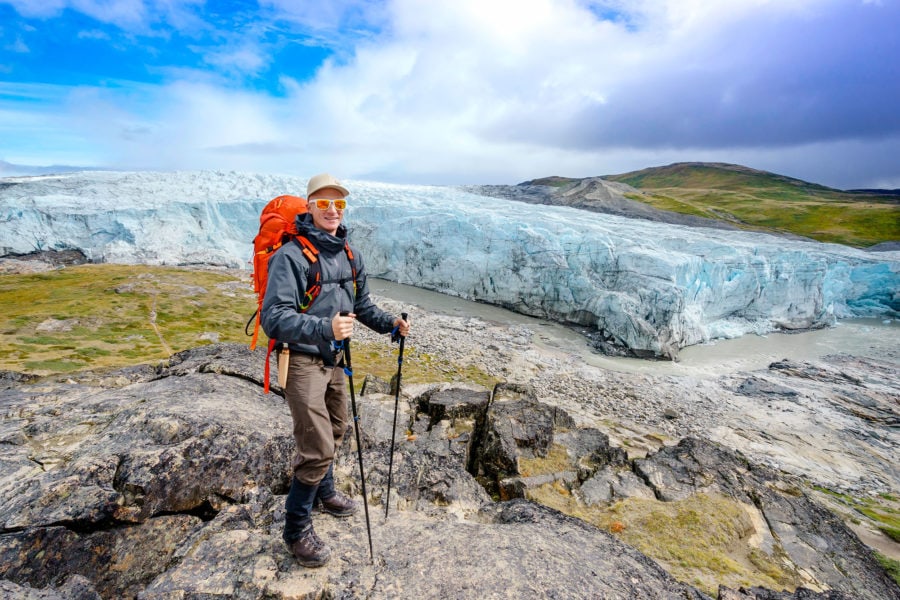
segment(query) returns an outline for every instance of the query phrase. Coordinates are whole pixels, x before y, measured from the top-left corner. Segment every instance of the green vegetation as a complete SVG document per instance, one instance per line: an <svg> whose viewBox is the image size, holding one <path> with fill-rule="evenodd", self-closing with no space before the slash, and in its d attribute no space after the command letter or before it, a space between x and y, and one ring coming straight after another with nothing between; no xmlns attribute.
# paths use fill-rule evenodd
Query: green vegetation
<svg viewBox="0 0 900 600"><path fill-rule="evenodd" d="M836 492L820 487L814 487L816 491L826 495L841 506L851 509L856 519L861 515L872 522L881 532L896 542L900 542L900 501L894 496L890 494L882 494L873 498L860 498Z"/></svg>
<svg viewBox="0 0 900 600"><path fill-rule="evenodd" d="M890 576L900 585L900 561L892 559L878 552L874 552L875 557L876 559Z"/></svg>
<svg viewBox="0 0 900 600"><path fill-rule="evenodd" d="M630 194L629 199L644 202L660 209L730 222L745 229L797 234L821 241L864 247L883 242L900 240L900 196L862 192L845 192L787 177L735 165L696 163L680 163L617 175L603 176L608 180L626 183L642 191L640 195Z"/></svg>
<svg viewBox="0 0 900 600"><path fill-rule="evenodd" d="M159 361L180 350L208 343L217 337L221 341L246 342L242 326L256 307L248 280L244 291L233 275L217 271L118 265L85 265L29 275L6 275L0 278L0 345L3 349L0 369L17 370L39 375L71 372L89 368L104 368Z"/></svg>
<svg viewBox="0 0 900 600"><path fill-rule="evenodd" d="M798 575L786 565L783 554L776 543L774 554L767 553L749 541L755 532L749 512L755 510L723 496L712 494L697 494L683 501L669 502L638 498L631 498L609 505L588 507L578 502L559 481L530 490L531 499L609 531L625 542L653 558L678 580L694 585L714 597L720 584L734 588L760 586L776 589L794 589L802 583Z"/></svg>
<svg viewBox="0 0 900 600"><path fill-rule="evenodd" d="M411 344L404 347L402 381L403 385L415 383L450 382L463 382L476 384L491 390L498 380L476 366L462 366L420 351ZM364 377L354 378L354 388L359 392L365 375L370 374L387 381L396 375L398 346L389 344L386 337L384 342L353 341L352 351L353 371L361 373Z"/></svg>
<svg viewBox="0 0 900 600"><path fill-rule="evenodd" d="M545 177L524 182L519 185L539 185L555 187L564 187L572 183L579 181L578 179L556 176L551 176L549 177Z"/></svg>
<svg viewBox="0 0 900 600"><path fill-rule="evenodd" d="M814 491L822 495L833 512L845 519L857 524L865 520L895 542L900 542L900 500L895 494L883 493L873 497L861 498L833 491L823 487L815 486ZM888 574L900 585L900 562L887 556L874 552L875 557Z"/></svg>
<svg viewBox="0 0 900 600"><path fill-rule="evenodd" d="M10 370L43 376L93 369L115 368L143 363L157 364L177 352L218 341L250 344L244 332L245 323L257 307L248 273L237 274L220 271L182 268L102 264L71 267L37 274L0 276L0 370ZM476 367L463 367L418 351L413 345L405 347L403 382L460 381L492 387L497 381ZM396 344L392 348L386 337L380 342L355 342L353 349L354 371L361 374L354 382L359 386L368 372L388 380L396 371ZM264 347L267 341L262 332L258 345Z"/></svg>
<svg viewBox="0 0 900 600"><path fill-rule="evenodd" d="M518 463L519 473L525 477L556 473L572 470L573 466L566 447L559 444L553 443L546 457L524 458L519 458Z"/></svg>

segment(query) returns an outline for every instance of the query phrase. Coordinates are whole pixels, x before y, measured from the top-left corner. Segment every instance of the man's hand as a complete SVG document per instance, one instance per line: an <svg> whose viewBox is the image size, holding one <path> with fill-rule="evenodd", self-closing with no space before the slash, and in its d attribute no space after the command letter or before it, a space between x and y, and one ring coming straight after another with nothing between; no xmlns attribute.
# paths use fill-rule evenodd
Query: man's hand
<svg viewBox="0 0 900 600"><path fill-rule="evenodd" d="M399 327L399 332L400 336L404 337L408 336L410 328L410 322L399 317L393 321L394 327Z"/></svg>
<svg viewBox="0 0 900 600"><path fill-rule="evenodd" d="M337 314L333 317L331 324L335 340L339 341L351 337L352 335L356 315L354 313L350 313L344 316Z"/></svg>

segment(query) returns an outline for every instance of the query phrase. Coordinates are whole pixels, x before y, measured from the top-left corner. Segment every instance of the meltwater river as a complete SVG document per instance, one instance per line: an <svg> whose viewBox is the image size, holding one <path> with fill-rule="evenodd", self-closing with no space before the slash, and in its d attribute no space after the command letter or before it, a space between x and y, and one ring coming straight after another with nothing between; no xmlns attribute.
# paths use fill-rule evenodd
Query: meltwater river
<svg viewBox="0 0 900 600"><path fill-rule="evenodd" d="M373 294L418 307L429 312L464 317L475 317L497 324L526 326L534 332L533 341L540 347L577 356L585 363L613 371L682 375L712 376L741 371L764 369L772 362L786 358L799 361L816 359L826 355L840 353L900 362L900 321L892 319L855 319L840 321L835 327L798 333L772 333L763 336L749 335L729 340L719 340L682 349L677 361L646 360L603 356L591 350L585 337L569 327L520 314L500 308L380 279L370 278L370 289Z"/></svg>

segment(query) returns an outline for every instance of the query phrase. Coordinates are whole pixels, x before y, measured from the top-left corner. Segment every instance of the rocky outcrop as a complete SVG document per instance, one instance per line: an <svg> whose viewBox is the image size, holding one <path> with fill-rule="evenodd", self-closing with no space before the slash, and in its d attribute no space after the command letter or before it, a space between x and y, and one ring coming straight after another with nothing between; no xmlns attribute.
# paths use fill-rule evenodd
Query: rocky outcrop
<svg viewBox="0 0 900 600"><path fill-rule="evenodd" d="M531 203L573 207L601 213L673 224L733 230L738 228L733 224L725 221L657 209L649 204L633 199L644 195L641 191L627 184L612 181L597 177L591 177L569 182L559 186L543 185L527 182L513 186L507 185L485 185L463 186L466 191L488 196Z"/></svg>
<svg viewBox="0 0 900 600"><path fill-rule="evenodd" d="M621 450L610 447L607 436L590 429L569 430L574 424L562 410L538 403L519 385L515 400L503 399L503 387L499 386L493 401L480 421L476 438L483 441L473 452L472 466L490 482L496 480L501 497L526 496L529 488L558 480L590 504L629 498L654 498L663 502L682 501L698 494L716 494L733 500L750 512L758 547L768 555L777 556L800 579L827 589L841 591L855 598L900 598L896 583L881 569L871 552L837 517L814 502L795 485L786 481L770 468L753 464L739 454L707 441L689 438L641 459L629 462ZM522 460L547 455L552 442L559 444L566 450L566 466L540 477L520 477ZM863 573L864 577L848 576Z"/></svg>
<svg viewBox="0 0 900 600"><path fill-rule="evenodd" d="M767 526L755 532L765 537L761 544L771 553L774 548L784 561L804 577L855 598L900 598L900 589L879 567L870 550L833 514L814 502L798 488L782 479L776 472L766 467L752 464L739 455L716 445L687 437L676 446L666 448L642 460L634 460L634 470L651 487L659 500L678 501L699 493L719 493L754 509ZM847 577L853 573L866 575L862 577Z"/></svg>
<svg viewBox="0 0 900 600"><path fill-rule="evenodd" d="M443 385L405 386L394 430L395 397L377 391L375 381L358 401L374 552L370 560L363 512L344 522L317 514L315 527L340 557L319 570L306 570L295 563L279 538L292 444L289 412L280 395L261 393L262 354L236 345L214 345L181 353L164 365L35 382L7 380L0 399L0 589L8 598L233 598L410 597L706 598L702 592L674 579L655 562L602 529L520 497L495 503L478 480L513 490L529 495L529 469L560 455L571 475L564 479L576 494L607 469L631 473L658 499L715 491L750 503L765 516L766 532L783 547L787 557L819 583L859 598L899 598L897 590L849 531L771 473L720 447L694 439L632 463L599 431L581 428L561 409L544 405L527 386L502 385L492 391ZM347 436L336 467L340 487L359 499L359 474L353 436ZM385 498L388 463L393 452L392 497ZM616 497L631 497L633 487L617 486ZM386 520L381 513L387 501L393 509Z"/></svg>

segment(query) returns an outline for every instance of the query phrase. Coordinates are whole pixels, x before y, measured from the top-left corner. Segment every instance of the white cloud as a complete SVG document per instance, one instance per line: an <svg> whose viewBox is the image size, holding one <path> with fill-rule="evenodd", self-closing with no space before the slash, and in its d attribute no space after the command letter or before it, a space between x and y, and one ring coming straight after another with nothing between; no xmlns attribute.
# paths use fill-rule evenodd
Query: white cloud
<svg viewBox="0 0 900 600"><path fill-rule="evenodd" d="M832 185L860 187L866 182L900 176L878 153L898 150L897 117L884 108L897 99L898 84L887 68L857 52L883 53L892 44L878 23L897 14L896 8L862 4L857 0L735 0L725 3L700 0L396 0L374 3L352 0L322 3L261 0L273 23L291 23L284 37L337 50L310 78L299 82L282 72L283 96L237 89L223 74L240 81L279 66L260 35L263 28L219 32L220 48L202 50L215 72L174 67L165 71L168 85L79 90L66 105L83 136L104 146L103 158L129 167L258 169L300 174L329 169L348 177L443 183L510 183L550 174L583 176L614 173L682 160L731 161ZM197 2L141 3L117 2L120 23L163 17L198 28L189 15ZM95 13L110 2L79 0L15 1L15 6L60 10L66 5Z"/></svg>
<svg viewBox="0 0 900 600"><path fill-rule="evenodd" d="M83 30L78 32L78 38L80 39L101 40L105 41L111 39L108 33L104 31L97 29L92 29L90 30Z"/></svg>
<svg viewBox="0 0 900 600"><path fill-rule="evenodd" d="M271 8L279 18L285 18L315 31L328 32L332 35L340 35L342 29L351 30L357 35L361 29L377 28L383 23L385 2L381 0L324 0L299 2L295 0L259 0L260 6Z"/></svg>
<svg viewBox="0 0 900 600"><path fill-rule="evenodd" d="M74 9L102 22L116 24L122 26L128 26L144 22L146 11L143 0L9 0L10 4L19 12L25 16L45 18L57 16L67 8Z"/></svg>
<svg viewBox="0 0 900 600"><path fill-rule="evenodd" d="M146 32L154 22L164 21L175 27L181 27L198 24L198 19L192 14L195 9L203 6L205 0L5 0L25 17L48 18L60 16L64 10L69 9L80 12L100 22L114 25L128 31Z"/></svg>
<svg viewBox="0 0 900 600"><path fill-rule="evenodd" d="M257 75L271 64L271 57L265 53L263 49L249 44L246 44L239 48L224 48L204 53L204 61L224 72L242 75Z"/></svg>
<svg viewBox="0 0 900 600"><path fill-rule="evenodd" d="M38 17L42 18L56 16L69 4L68 0L7 0L20 14L29 17Z"/></svg>
<svg viewBox="0 0 900 600"><path fill-rule="evenodd" d="M30 52L30 50L28 46L19 35L12 43L5 46L5 49L11 52L24 54Z"/></svg>

